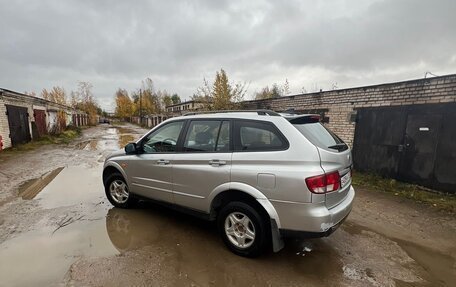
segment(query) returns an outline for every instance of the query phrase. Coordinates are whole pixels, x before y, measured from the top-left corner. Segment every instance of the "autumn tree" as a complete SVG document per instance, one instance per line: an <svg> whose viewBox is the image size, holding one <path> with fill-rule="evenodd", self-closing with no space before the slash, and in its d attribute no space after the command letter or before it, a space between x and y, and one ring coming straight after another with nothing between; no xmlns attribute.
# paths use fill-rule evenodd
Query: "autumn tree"
<svg viewBox="0 0 456 287"><path fill-rule="evenodd" d="M50 99L50 101L52 101L59 104L65 105L67 104L66 93L65 91L62 87L54 86L49 93Z"/></svg>
<svg viewBox="0 0 456 287"><path fill-rule="evenodd" d="M262 88L260 92L258 92L255 94L255 98L256 100L260 100L272 98L272 90L268 87L270 86L265 86L267 87Z"/></svg>
<svg viewBox="0 0 456 287"><path fill-rule="evenodd" d="M116 92L115 99L116 103L115 116L121 118L126 118L132 116L134 110L133 103L126 90L124 89L119 88Z"/></svg>
<svg viewBox="0 0 456 287"><path fill-rule="evenodd" d="M255 99L259 100L263 99L276 98L289 95L290 93L289 83L287 79L286 79L283 85L279 85L276 83L273 84L271 88L267 86L261 89L261 91L256 93L255 95Z"/></svg>
<svg viewBox="0 0 456 287"><path fill-rule="evenodd" d="M58 87L53 87L49 92L47 89L43 89L41 93L41 97L46 100L61 104L66 104L66 97L65 92L63 88L56 86Z"/></svg>
<svg viewBox="0 0 456 287"><path fill-rule="evenodd" d="M237 108L239 104L242 100L246 92L245 84L238 83L234 84L229 82L228 77L225 71L222 69L216 72L216 76L214 81L211 86L206 79L204 79L203 86L198 88L197 93L191 98L204 103L206 109L222 110L226 110L233 109Z"/></svg>
<svg viewBox="0 0 456 287"><path fill-rule="evenodd" d="M162 100L165 107L168 106L173 105L172 97L169 95L165 95Z"/></svg>
<svg viewBox="0 0 456 287"><path fill-rule="evenodd" d="M197 88L196 94L192 95L191 100L198 102L203 104L203 108L204 110L208 110L212 109L212 90L210 85L208 81L204 77L203 81L203 85Z"/></svg>
<svg viewBox="0 0 456 287"><path fill-rule="evenodd" d="M51 98L50 93L47 89L44 88L41 93L41 97L46 100L50 101Z"/></svg>
<svg viewBox="0 0 456 287"><path fill-rule="evenodd" d="M97 121L97 116L99 109L99 107L93 95L92 90L93 87L91 83L87 82L82 82L82 81L78 83L78 90L71 93L71 103L73 107L81 110L87 113L89 117L89 122L91 125L95 125Z"/></svg>

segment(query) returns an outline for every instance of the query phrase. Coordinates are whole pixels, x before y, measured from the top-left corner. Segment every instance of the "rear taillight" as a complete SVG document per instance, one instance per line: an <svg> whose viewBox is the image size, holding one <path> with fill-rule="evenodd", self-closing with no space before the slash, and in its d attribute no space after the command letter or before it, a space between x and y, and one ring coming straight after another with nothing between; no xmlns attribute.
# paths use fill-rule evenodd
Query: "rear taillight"
<svg viewBox="0 0 456 287"><path fill-rule="evenodd" d="M309 190L314 193L321 194L338 190L340 187L340 176L338 172L334 172L317 176L306 178L306 183Z"/></svg>

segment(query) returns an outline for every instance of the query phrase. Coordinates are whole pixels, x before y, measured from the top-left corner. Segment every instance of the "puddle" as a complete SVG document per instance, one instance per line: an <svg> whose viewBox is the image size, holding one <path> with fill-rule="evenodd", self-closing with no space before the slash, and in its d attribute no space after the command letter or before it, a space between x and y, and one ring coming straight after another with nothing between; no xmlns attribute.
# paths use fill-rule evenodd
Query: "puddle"
<svg viewBox="0 0 456 287"><path fill-rule="evenodd" d="M226 249L221 240L213 223L206 222L150 203L144 203L141 209L129 210L114 208L110 209L106 217L106 230L113 245L123 254L133 250L145 250L150 247L160 250L165 250L168 254L166 265L175 266L177 274L197 285L208 285L218 286L233 285L246 286L291 285L305 282L317 285L342 277L342 263L338 254L324 239L319 239L308 242L296 241L287 242L285 249L278 253L271 253L252 260L236 256ZM188 281L182 281L176 285L182 284L188 285ZM304 257L301 252L306 249Z"/></svg>
<svg viewBox="0 0 456 287"><path fill-rule="evenodd" d="M120 148L122 148L126 146L127 144L135 141L135 137L133 135L129 134L120 134L118 144Z"/></svg>
<svg viewBox="0 0 456 287"><path fill-rule="evenodd" d="M83 166L72 166L64 168L56 178L38 194L35 198L44 209L49 209L66 206L71 206L76 204L89 203L102 200L105 201L104 187L101 180L102 168L101 164L91 168L87 168Z"/></svg>
<svg viewBox="0 0 456 287"><path fill-rule="evenodd" d="M63 167L61 167L49 172L38 178L29 180L19 186L19 196L26 200L30 200L34 198L63 170Z"/></svg>
<svg viewBox="0 0 456 287"><path fill-rule="evenodd" d="M77 149L84 150L86 147L90 142L90 140L88 140L86 141L80 142L75 144L75 146Z"/></svg>
<svg viewBox="0 0 456 287"><path fill-rule="evenodd" d="M5 286L47 286L61 281L71 264L81 257L86 256L107 256L117 254L117 250L111 245L104 224L104 220L92 221L85 220L76 222L61 229L54 233L55 226L43 226L38 230L25 233L18 236L11 240L5 242L0 245L0 277L2 282L0 285Z"/></svg>
<svg viewBox="0 0 456 287"><path fill-rule="evenodd" d="M77 167L65 167L35 198L41 207L48 209L48 214L30 231L19 235L0 244L0 281L7 286L47 286L62 282L68 271L88 279L101 277L106 278L106 282L98 285L112 285L112 272L118 270L118 274L130 279L138 277L137 270L155 262L150 262L151 251L168 271L165 283L176 282L176 286L186 285L241 286L279 286L300 285L304 282L311 286L327 285L329 282L342 280L342 263L337 251L324 238L308 242L292 241L287 243L286 248L279 253L270 253L254 260L240 257L233 254L225 248L214 224L147 202L141 203L138 209L126 210L111 207L106 201L100 176L102 167L99 165L93 168ZM89 261L90 257L96 263L87 265L86 270L79 270L73 264L80 259ZM121 269L117 269L123 258L129 258L128 264ZM111 265L96 264L97 260L110 260ZM298 253L305 250L305 257ZM120 257L112 256L121 253ZM94 275L87 275L94 271Z"/></svg>
<svg viewBox="0 0 456 287"><path fill-rule="evenodd" d="M101 167L89 169L82 167L67 167L50 173L42 179L43 181L55 174L55 179L42 189L35 199L42 207L50 209L46 217L41 220L32 230L19 235L0 244L0 271L1 285L8 286L47 286L60 282L69 268L78 258L96 256L109 256L119 253L112 244L106 229L106 214L110 206L104 202L104 190L100 179ZM34 186L34 183L27 183L28 189Z"/></svg>
<svg viewBox="0 0 456 287"><path fill-rule="evenodd" d="M406 241L396 239L392 239L413 259L429 273L425 278L433 286L454 286L456 283L456 261L451 256L439 253L436 252L428 248Z"/></svg>
<svg viewBox="0 0 456 287"><path fill-rule="evenodd" d="M133 142L142 136L142 134L137 134L133 131L129 129L116 127L114 128L107 128L104 135L100 139L96 139L88 140L76 144L76 148L83 150L93 151L97 150L105 152L108 151L113 151L124 148L127 143Z"/></svg>
<svg viewBox="0 0 456 287"><path fill-rule="evenodd" d="M426 282L424 286L453 286L456 281L456 260L448 255L437 252L429 248L407 241L381 235L390 240L397 243L400 248L411 258L413 259L416 264L423 268L426 274L420 274ZM345 222L341 229L353 235L359 235L366 231L377 234L375 231L363 226L358 225L352 222ZM395 280L398 286L417 286L410 283L399 280ZM422 284L418 284L418 286L423 286Z"/></svg>

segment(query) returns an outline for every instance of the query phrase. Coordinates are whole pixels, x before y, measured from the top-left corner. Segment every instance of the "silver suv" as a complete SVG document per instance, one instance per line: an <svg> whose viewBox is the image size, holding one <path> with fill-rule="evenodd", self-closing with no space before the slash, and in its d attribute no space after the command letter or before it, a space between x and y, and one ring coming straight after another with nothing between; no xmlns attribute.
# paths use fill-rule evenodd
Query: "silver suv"
<svg viewBox="0 0 456 287"><path fill-rule="evenodd" d="M219 231L227 247L236 254L250 257L259 255L268 245L278 252L283 246L283 237L321 237L330 235L348 215L351 210L355 192L351 186L352 157L350 149L341 139L322 125L318 115L303 115L281 114L265 110L253 111L238 111L192 114L170 119L154 128L135 143L128 144L125 149L110 155L104 163L103 181L108 199L115 207L130 208L140 199L151 199L211 220L216 220Z"/></svg>

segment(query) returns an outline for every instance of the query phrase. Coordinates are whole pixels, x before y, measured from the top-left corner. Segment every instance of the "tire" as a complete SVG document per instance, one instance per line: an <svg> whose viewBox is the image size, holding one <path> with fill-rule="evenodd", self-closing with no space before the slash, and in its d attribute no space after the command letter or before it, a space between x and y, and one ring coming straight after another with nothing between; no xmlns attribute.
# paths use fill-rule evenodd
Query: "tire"
<svg viewBox="0 0 456 287"><path fill-rule="evenodd" d="M134 195L129 192L128 186L123 176L119 173L113 173L108 176L105 182L105 192L108 199L111 204L116 207L123 208L131 208L135 206L137 202L137 200Z"/></svg>
<svg viewBox="0 0 456 287"><path fill-rule="evenodd" d="M267 225L264 218L262 218L259 212L249 204L242 202L235 201L229 203L222 208L219 213L217 219L217 224L221 237L228 248L235 254L246 257L258 257L266 247L268 238Z"/></svg>

